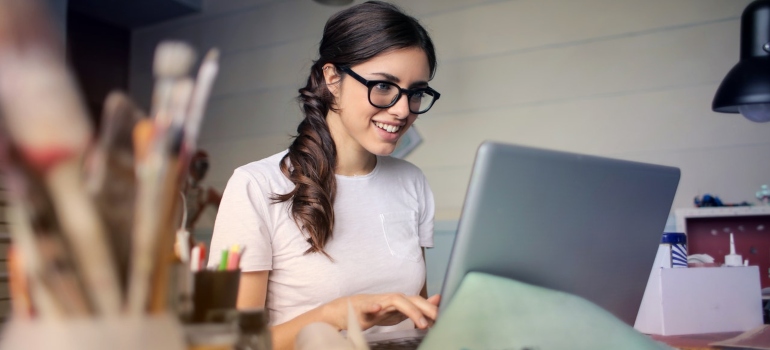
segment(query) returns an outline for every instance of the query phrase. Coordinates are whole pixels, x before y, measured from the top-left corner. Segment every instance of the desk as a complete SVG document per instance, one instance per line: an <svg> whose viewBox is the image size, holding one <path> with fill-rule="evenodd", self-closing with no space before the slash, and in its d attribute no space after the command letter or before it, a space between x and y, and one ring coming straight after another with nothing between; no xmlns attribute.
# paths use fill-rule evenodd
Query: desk
<svg viewBox="0 0 770 350"><path fill-rule="evenodd" d="M682 335L671 336L651 335L653 339L657 340L677 349L684 350L696 350L717 349L721 349L723 348L710 347L709 344L714 342L726 340L742 333L743 332L730 332L726 333L708 333L704 334Z"/></svg>

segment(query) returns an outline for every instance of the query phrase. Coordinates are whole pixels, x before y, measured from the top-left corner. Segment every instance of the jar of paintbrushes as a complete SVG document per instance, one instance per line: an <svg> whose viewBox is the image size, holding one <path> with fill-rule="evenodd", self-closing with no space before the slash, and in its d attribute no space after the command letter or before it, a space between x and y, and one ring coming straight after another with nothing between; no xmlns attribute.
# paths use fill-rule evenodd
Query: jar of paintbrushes
<svg viewBox="0 0 770 350"><path fill-rule="evenodd" d="M113 92L106 99L99 130L94 130L66 61L64 50L39 0L0 0L0 164L9 204L7 213L14 252L10 273L14 312L0 339L0 349L187 349L184 327L175 311L191 312L189 302L170 303L171 290L190 296L192 270L175 276L174 264L189 267L191 257L189 244L174 254L174 242L185 233L178 233L180 205L179 192L194 151L206 104L218 69L218 51L212 50L203 57L195 75L190 70L198 61L195 50L181 42L162 42L158 47L152 64L155 81L150 112L145 114L125 93Z"/></svg>

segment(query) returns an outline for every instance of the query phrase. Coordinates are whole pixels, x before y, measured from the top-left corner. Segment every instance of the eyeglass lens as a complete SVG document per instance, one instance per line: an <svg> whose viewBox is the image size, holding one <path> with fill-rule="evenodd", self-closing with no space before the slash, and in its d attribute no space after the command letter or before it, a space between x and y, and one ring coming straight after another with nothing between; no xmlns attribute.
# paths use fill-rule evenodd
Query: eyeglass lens
<svg viewBox="0 0 770 350"><path fill-rule="evenodd" d="M400 96L400 90L397 85L387 82L379 82L370 88L369 95L370 102L377 107L385 108L394 104L398 101L396 101ZM429 90L416 90L409 96L409 108L412 113L421 113L427 111L432 105L435 99L434 94Z"/></svg>

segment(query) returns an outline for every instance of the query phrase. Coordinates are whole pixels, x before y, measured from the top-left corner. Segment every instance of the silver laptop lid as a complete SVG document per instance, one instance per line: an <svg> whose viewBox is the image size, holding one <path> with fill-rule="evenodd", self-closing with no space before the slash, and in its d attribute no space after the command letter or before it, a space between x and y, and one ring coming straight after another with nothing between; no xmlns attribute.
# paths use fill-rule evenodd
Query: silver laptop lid
<svg viewBox="0 0 770 350"><path fill-rule="evenodd" d="M632 326L642 299L649 274L680 177L679 169L670 167L490 142L485 142L479 147L442 290L441 310L448 305L466 273L472 271L485 272L581 296L606 309Z"/></svg>

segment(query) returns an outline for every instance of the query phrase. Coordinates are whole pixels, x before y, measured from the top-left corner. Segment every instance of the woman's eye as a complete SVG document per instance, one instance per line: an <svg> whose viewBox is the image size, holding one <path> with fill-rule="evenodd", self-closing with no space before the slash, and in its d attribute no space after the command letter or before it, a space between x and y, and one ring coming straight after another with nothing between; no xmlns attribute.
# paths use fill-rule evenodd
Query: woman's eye
<svg viewBox="0 0 770 350"><path fill-rule="evenodd" d="M374 86L374 88L377 90L381 92L386 92L393 88L392 87L390 84L384 83L379 83Z"/></svg>

